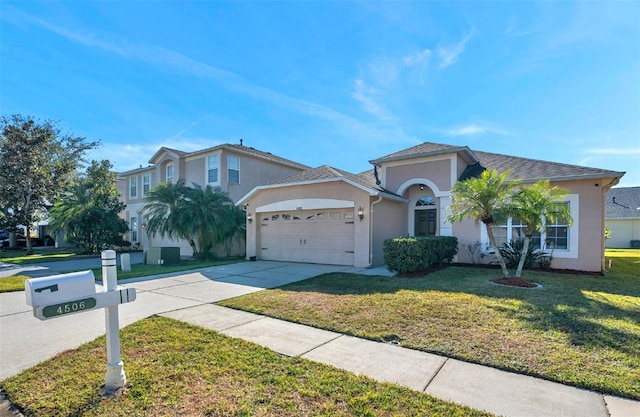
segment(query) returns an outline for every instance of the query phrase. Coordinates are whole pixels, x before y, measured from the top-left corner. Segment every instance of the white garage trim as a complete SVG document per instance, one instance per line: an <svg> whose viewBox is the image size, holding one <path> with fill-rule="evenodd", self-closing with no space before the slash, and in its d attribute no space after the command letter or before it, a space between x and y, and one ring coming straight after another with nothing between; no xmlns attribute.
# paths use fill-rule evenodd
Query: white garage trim
<svg viewBox="0 0 640 417"><path fill-rule="evenodd" d="M296 199L281 201L261 206L256 208L256 213L264 212L281 211L310 210L333 208L354 208L355 204L354 201L331 199L326 199L314 198L312 199Z"/></svg>

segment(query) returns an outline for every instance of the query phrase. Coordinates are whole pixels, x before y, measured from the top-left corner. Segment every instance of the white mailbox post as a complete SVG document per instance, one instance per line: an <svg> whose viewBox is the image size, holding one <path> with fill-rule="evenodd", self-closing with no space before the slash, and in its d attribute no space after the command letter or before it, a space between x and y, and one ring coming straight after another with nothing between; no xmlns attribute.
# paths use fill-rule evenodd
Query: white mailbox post
<svg viewBox="0 0 640 417"><path fill-rule="evenodd" d="M105 308L106 337L107 341L107 367L105 383L102 394L111 395L126 384L126 378L120 354L119 319L118 308L119 304L131 302L136 299L136 292L134 288L117 287L116 253L112 250L102 251L102 271L104 292L96 293L95 278L92 270L25 280L26 303L33 307L33 315L40 320L46 320L66 315L99 308Z"/></svg>

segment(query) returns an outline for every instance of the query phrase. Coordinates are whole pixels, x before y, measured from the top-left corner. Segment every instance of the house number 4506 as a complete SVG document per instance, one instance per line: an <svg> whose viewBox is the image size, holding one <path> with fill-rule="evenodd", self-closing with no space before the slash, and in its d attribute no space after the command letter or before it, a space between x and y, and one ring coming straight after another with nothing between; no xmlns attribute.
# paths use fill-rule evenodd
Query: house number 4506
<svg viewBox="0 0 640 417"><path fill-rule="evenodd" d="M48 318L61 315L78 312L96 307L96 298L88 298L86 299L77 300L59 304L52 305L44 307L43 312L43 316Z"/></svg>

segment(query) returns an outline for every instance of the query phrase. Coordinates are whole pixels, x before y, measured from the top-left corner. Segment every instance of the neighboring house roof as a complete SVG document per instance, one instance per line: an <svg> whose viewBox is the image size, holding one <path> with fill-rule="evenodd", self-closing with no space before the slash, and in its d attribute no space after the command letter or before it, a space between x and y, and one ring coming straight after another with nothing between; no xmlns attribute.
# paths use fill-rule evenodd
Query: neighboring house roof
<svg viewBox="0 0 640 417"><path fill-rule="evenodd" d="M427 142L371 161L369 162L375 165L402 160L453 153L462 153L464 157L472 168L466 169L461 178L462 179L477 173L477 162L484 169L495 169L501 172L509 170L511 179L519 179L526 182L547 179L557 181L596 178L614 178L618 179L625 173L615 171L526 158L487 152L474 151L465 146L456 146Z"/></svg>
<svg viewBox="0 0 640 417"><path fill-rule="evenodd" d="M272 154L268 152L261 151L254 148L242 145L225 143L220 145L188 153L169 148L163 147L158 150L150 160L149 162L154 163L162 153L168 151L176 154L181 157L189 157L220 150L226 150L237 153L240 153L257 157L261 159L296 168L301 170L310 168L311 167Z"/></svg>
<svg viewBox="0 0 640 417"><path fill-rule="evenodd" d="M629 219L631 218L640 219L640 187L622 187L618 188L611 188L606 194L605 219Z"/></svg>
<svg viewBox="0 0 640 417"><path fill-rule="evenodd" d="M161 147L150 159L148 163L155 164L163 153L169 153L181 158L195 156L202 154L220 150L225 150L248 155L298 169L303 170L309 169L309 166L274 155L268 152L261 151L254 148L242 145L225 143L220 145L192 152L186 152L171 148L165 147ZM146 167L142 167L119 173L124 176L135 174L141 171L156 168L152 165Z"/></svg>

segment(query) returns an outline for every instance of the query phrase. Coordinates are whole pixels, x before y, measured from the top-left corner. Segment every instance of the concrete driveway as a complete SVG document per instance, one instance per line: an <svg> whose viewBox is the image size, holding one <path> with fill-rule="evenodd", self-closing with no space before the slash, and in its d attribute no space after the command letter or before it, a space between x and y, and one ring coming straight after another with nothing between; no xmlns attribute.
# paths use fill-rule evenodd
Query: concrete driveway
<svg viewBox="0 0 640 417"><path fill-rule="evenodd" d="M169 277L149 277L124 281L121 285L137 289L137 301L119 306L121 327L150 316L210 303L316 276L323 273L343 271L373 274L376 270L364 270L354 267L259 261L232 264L175 274ZM105 333L105 319L104 310L94 310L44 321L39 320L33 316L31 307L27 306L24 292L0 293L0 380L18 373L65 350L72 349ZM96 284L96 291L103 291L102 286Z"/></svg>

